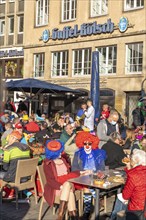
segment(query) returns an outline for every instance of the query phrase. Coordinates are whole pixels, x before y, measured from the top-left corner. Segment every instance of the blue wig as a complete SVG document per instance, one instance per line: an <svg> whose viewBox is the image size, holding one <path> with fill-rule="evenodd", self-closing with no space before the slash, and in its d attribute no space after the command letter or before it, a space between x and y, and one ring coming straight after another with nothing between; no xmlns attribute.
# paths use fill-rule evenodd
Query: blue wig
<svg viewBox="0 0 146 220"><path fill-rule="evenodd" d="M61 141L57 140L55 141L57 141L61 144L61 148L60 149L56 151L53 151L49 150L46 146L45 151L45 154L46 158L50 160L54 160L57 159L64 150L64 145ZM51 141L49 139L46 143L46 145Z"/></svg>

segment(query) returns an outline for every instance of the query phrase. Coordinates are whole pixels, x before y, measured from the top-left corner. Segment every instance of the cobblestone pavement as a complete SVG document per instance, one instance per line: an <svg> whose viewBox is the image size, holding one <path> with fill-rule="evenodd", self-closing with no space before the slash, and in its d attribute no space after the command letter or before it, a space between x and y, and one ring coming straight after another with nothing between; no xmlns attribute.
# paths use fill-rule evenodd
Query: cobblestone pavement
<svg viewBox="0 0 146 220"><path fill-rule="evenodd" d="M17 211L15 208L15 202L9 201L3 201L3 202L0 208L0 220L37 220L38 218L40 202L36 205L33 197L32 196L30 203L21 203L19 204L19 208ZM58 215L53 215L53 211L51 207L46 213L43 219L44 220L55 220L57 216ZM113 204L114 198L115 197L112 197L107 199L107 212L111 212ZM107 214L106 216L103 212L99 214L101 215L100 220L107 220ZM44 204L43 213L44 213L48 206L46 205L48 204ZM95 216L94 218L92 215L91 220L95 220Z"/></svg>

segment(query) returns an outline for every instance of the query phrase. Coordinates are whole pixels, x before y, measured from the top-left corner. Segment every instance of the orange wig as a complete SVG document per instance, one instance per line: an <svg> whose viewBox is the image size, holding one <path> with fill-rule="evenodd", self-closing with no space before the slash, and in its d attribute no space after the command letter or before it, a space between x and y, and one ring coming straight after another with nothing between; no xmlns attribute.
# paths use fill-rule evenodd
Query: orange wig
<svg viewBox="0 0 146 220"><path fill-rule="evenodd" d="M88 142L92 143L92 149L97 149L98 147L99 142L99 138L96 136L89 133L89 132L82 131L78 133L76 137L75 142L78 148L80 148L84 147L84 142Z"/></svg>

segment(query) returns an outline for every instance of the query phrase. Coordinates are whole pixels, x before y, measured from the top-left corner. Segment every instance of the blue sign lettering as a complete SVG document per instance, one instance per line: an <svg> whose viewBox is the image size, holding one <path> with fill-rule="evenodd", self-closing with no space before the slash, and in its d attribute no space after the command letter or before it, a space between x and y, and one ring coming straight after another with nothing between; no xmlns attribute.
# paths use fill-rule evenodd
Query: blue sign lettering
<svg viewBox="0 0 146 220"><path fill-rule="evenodd" d="M49 40L49 34L50 36L49 30L44 30L42 36L43 41L46 42Z"/></svg>
<svg viewBox="0 0 146 220"><path fill-rule="evenodd" d="M53 40L67 40L67 39L76 37L81 36L81 37L95 35L105 33L112 33L114 30L115 25L114 24L111 20L112 19L108 19L106 23L102 24L97 24L97 22L96 21L92 23L82 23L79 30L78 25L74 25L73 29L71 26L65 26L62 31L57 28L54 28L52 31L52 36L50 36L50 31L48 30L44 30L41 39L45 42L47 42L50 38ZM120 20L119 25L118 23L119 29L122 33L123 32L127 29L128 25L128 20L124 17L123 16Z"/></svg>
<svg viewBox="0 0 146 220"><path fill-rule="evenodd" d="M13 57L20 56L24 56L24 50L6 50L4 51L0 51L0 58L5 57Z"/></svg>
<svg viewBox="0 0 146 220"><path fill-rule="evenodd" d="M124 17L121 17L119 24L118 24L120 32L125 32L127 30L128 26L128 19Z"/></svg>

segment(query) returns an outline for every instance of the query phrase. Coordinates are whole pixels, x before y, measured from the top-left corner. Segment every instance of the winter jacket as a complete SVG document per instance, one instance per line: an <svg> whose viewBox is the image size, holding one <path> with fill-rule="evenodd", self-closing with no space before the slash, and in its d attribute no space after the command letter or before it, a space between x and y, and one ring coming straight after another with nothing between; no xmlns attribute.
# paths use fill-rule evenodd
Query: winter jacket
<svg viewBox="0 0 146 220"><path fill-rule="evenodd" d="M132 113L133 117L133 123L135 127L143 125L144 121L144 117L142 112L140 108L135 108L137 109L134 109Z"/></svg>
<svg viewBox="0 0 146 220"><path fill-rule="evenodd" d="M140 165L136 167L129 170L125 170L127 174L127 180L124 187L122 194L124 199L127 200L129 200L128 206L128 210L130 211L139 210L143 211L144 209L145 204L146 200L146 166L144 166Z"/></svg>
<svg viewBox="0 0 146 220"><path fill-rule="evenodd" d="M15 181L15 177L16 173L17 165L18 160L25 159L29 159L30 157L30 149L26 144L18 143L20 142L16 142L6 148L4 151L3 168L6 172L6 173L3 180L7 182L13 182Z"/></svg>
<svg viewBox="0 0 146 220"><path fill-rule="evenodd" d="M64 152L68 154L70 156L71 162L72 162L74 155L74 154L78 149L78 148L75 143L72 143L73 139L75 138L76 134L75 134L71 136L69 140L65 143L64 148Z"/></svg>
<svg viewBox="0 0 146 220"><path fill-rule="evenodd" d="M4 116L6 115L2 115L0 119L3 124L5 124L9 122L10 120L9 116L8 118Z"/></svg>
<svg viewBox="0 0 146 220"><path fill-rule="evenodd" d="M84 148L79 149L77 152L75 152L72 165L72 171L76 170L80 170L81 171L85 170L84 166L86 162L86 155L87 155L84 150ZM105 166L106 152L104 150L100 149L95 149L97 150L92 150L92 152L91 152L93 156L94 160L94 162L96 170L97 172L97 170L101 170L105 168ZM87 169L92 169L93 171L94 167L90 167L90 168Z"/></svg>
<svg viewBox="0 0 146 220"><path fill-rule="evenodd" d="M66 181L69 179L77 177L81 174L80 173L79 171L71 172L70 174L70 167L69 165L64 158L61 158L65 164L67 168L68 174L62 176L62 180L60 183L58 180L57 172L55 164L53 160L51 160L45 159L44 164L44 171L46 178L47 182L44 188L44 196L46 201L48 202L49 206L52 206L54 202L55 198L55 194L56 190L60 190L60 186Z"/></svg>
<svg viewBox="0 0 146 220"><path fill-rule="evenodd" d="M43 143L45 138L49 138L51 135L50 131L48 129L44 129L39 131L35 134L35 136L36 140L40 143Z"/></svg>
<svg viewBox="0 0 146 220"><path fill-rule="evenodd" d="M105 164L107 167L108 165L110 169L118 168L118 167L126 165L122 163L122 160L125 156L126 158L126 155L123 150L122 146L119 145L110 140L105 144L103 145L102 149L106 151L107 157L106 162L105 160Z"/></svg>
<svg viewBox="0 0 146 220"><path fill-rule="evenodd" d="M107 135L107 129L108 131L107 123L105 119L104 119L100 121L97 127L97 135L100 140L99 145L98 147L101 148L110 138L111 137ZM119 132L119 128L117 123L115 126L115 130L118 132Z"/></svg>
<svg viewBox="0 0 146 220"><path fill-rule="evenodd" d="M72 135L70 135L65 131L67 130L63 130L63 131L60 137L60 141L64 143L64 144L70 139ZM74 143L74 140L72 140L71 144Z"/></svg>
<svg viewBox="0 0 146 220"><path fill-rule="evenodd" d="M2 133L4 131L2 123L0 121L0 132Z"/></svg>

